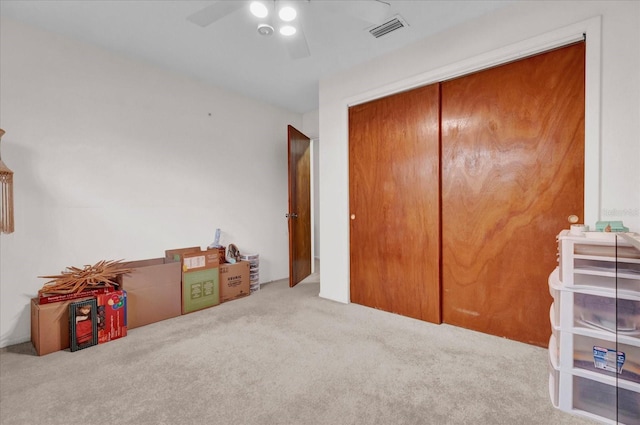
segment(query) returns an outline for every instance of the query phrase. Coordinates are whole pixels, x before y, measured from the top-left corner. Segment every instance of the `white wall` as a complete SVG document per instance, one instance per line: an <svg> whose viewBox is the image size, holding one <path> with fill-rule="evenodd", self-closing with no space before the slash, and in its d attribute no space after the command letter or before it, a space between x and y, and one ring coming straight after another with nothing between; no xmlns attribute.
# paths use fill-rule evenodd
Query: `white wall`
<svg viewBox="0 0 640 425"><path fill-rule="evenodd" d="M0 126L7 132L2 141L2 160L14 171L15 233L0 236L0 257L1 347L30 339L29 300L46 281L37 276L58 273L68 266L81 266L105 259L137 260L164 256L164 249L198 245L205 246L213 241L215 228L222 228L222 244L236 243L241 251L260 253L261 282L288 277L287 194L287 124L302 128L302 115L276 108L130 60L91 46L2 19L0 38Z"/></svg>
<svg viewBox="0 0 640 425"><path fill-rule="evenodd" d="M311 139L315 139L319 138L319 110L315 110L305 113L303 116L303 133Z"/></svg>
<svg viewBox="0 0 640 425"><path fill-rule="evenodd" d="M348 133L347 106L418 85L442 80L473 63L496 60L503 50L518 51L519 46L529 46L531 40L547 39L549 33L556 34L575 24L601 16L601 40L593 37L598 31L587 34L587 61L598 56L600 63L588 64L587 95L594 102L587 111L586 138L596 142L595 151L589 147L587 162L590 168L585 189L592 226L598 218L623 221L632 231L640 232L640 174L637 169L640 162L640 45L640 2L551 1L532 1L519 3L426 39L373 61L320 81L320 132L322 139L320 146L320 235L322 242L319 252L324 264L332 267L322 267L320 297L349 303Z"/></svg>

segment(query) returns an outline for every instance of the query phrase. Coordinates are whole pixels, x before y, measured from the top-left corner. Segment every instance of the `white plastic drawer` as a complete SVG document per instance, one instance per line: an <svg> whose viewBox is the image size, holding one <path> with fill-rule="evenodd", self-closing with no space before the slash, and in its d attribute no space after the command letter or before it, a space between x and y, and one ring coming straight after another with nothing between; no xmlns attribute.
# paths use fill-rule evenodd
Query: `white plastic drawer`
<svg viewBox="0 0 640 425"><path fill-rule="evenodd" d="M607 331L613 334L617 332L619 335L640 336L640 301L618 298L619 299L576 292L574 295L574 326Z"/></svg>
<svg viewBox="0 0 640 425"><path fill-rule="evenodd" d="M614 290L616 289L628 291L637 291L640 287L640 276L630 276L616 275L612 273L608 276L604 276L596 274L576 272L573 277L573 285L584 286L589 286L595 288L601 288Z"/></svg>
<svg viewBox="0 0 640 425"><path fill-rule="evenodd" d="M574 335L574 367L592 372L617 378L619 380L624 380L637 383L640 383L640 347L615 342L581 335ZM624 357L623 362L616 353L623 353ZM608 352L605 356L602 352Z"/></svg>
<svg viewBox="0 0 640 425"><path fill-rule="evenodd" d="M622 424L631 425L640 425L640 393L635 392L578 376L574 376L573 381L573 408L594 414Z"/></svg>
<svg viewBox="0 0 640 425"><path fill-rule="evenodd" d="M631 246L626 247L622 246L616 247L612 245L590 244L574 244L574 255L581 255L603 257L609 257L613 261L617 258L623 258L640 259L640 252Z"/></svg>

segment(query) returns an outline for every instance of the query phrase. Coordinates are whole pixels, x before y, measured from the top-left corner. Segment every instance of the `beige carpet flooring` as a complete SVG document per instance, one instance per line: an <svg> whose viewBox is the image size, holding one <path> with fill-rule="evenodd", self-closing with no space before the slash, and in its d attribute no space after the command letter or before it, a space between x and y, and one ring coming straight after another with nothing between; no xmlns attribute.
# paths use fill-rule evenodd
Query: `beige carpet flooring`
<svg viewBox="0 0 640 425"><path fill-rule="evenodd" d="M319 298L318 275L312 277L291 290L285 281L270 282L251 296L205 310L132 330L127 337L73 353L65 350L38 358L29 342L0 350L0 421L1 425L198 424L333 424L581 424L594 423L553 409L548 396L547 350L447 325L435 325L352 304L345 305Z"/></svg>

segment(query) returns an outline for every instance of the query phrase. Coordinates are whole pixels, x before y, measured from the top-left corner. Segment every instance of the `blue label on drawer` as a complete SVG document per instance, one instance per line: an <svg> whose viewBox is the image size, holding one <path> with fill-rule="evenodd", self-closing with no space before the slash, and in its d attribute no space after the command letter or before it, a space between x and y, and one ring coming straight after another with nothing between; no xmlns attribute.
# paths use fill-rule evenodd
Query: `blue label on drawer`
<svg viewBox="0 0 640 425"><path fill-rule="evenodd" d="M594 364L595 368L619 373L622 373L622 369L625 361L625 353L623 352L596 346L593 347Z"/></svg>

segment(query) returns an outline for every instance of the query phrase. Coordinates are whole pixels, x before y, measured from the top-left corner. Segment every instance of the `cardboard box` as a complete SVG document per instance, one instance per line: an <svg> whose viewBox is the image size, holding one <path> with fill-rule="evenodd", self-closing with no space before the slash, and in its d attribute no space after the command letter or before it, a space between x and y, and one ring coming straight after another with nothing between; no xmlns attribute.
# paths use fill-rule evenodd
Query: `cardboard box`
<svg viewBox="0 0 640 425"><path fill-rule="evenodd" d="M188 313L217 305L220 303L219 281L219 262L217 249L203 250L199 247L190 247L164 251L167 259L181 260L182 276L181 282L182 290L182 314Z"/></svg>
<svg viewBox="0 0 640 425"><path fill-rule="evenodd" d="M241 261L234 264L228 263L220 264L220 301L223 302L229 301L246 296L250 294L250 263L247 261Z"/></svg>
<svg viewBox="0 0 640 425"><path fill-rule="evenodd" d="M182 274L181 269L181 262L166 258L158 258L131 262L124 264L124 267L133 269L130 273L118 276L118 282L123 290L127 291L127 329L131 329L182 315L182 309L181 296L182 292L181 285Z"/></svg>
<svg viewBox="0 0 640 425"><path fill-rule="evenodd" d="M186 248L177 249L169 250L165 250L165 258L175 261L181 261L184 254L197 253L202 251L200 247L190 247Z"/></svg>
<svg viewBox="0 0 640 425"><path fill-rule="evenodd" d="M127 291L121 290L107 294L100 294L96 296L97 303L98 335L98 344L104 343L127 336Z"/></svg>
<svg viewBox="0 0 640 425"><path fill-rule="evenodd" d="M214 306L220 304L219 289L219 266L217 250L212 250L208 251L202 251L195 253L187 253L182 255L182 313L184 314Z"/></svg>
<svg viewBox="0 0 640 425"><path fill-rule="evenodd" d="M69 306L72 302L82 300L78 299L40 305L38 298L31 299L31 340L38 355L42 356L50 353L69 348L70 347L69 328ZM87 297L86 299L90 299L94 297Z"/></svg>

